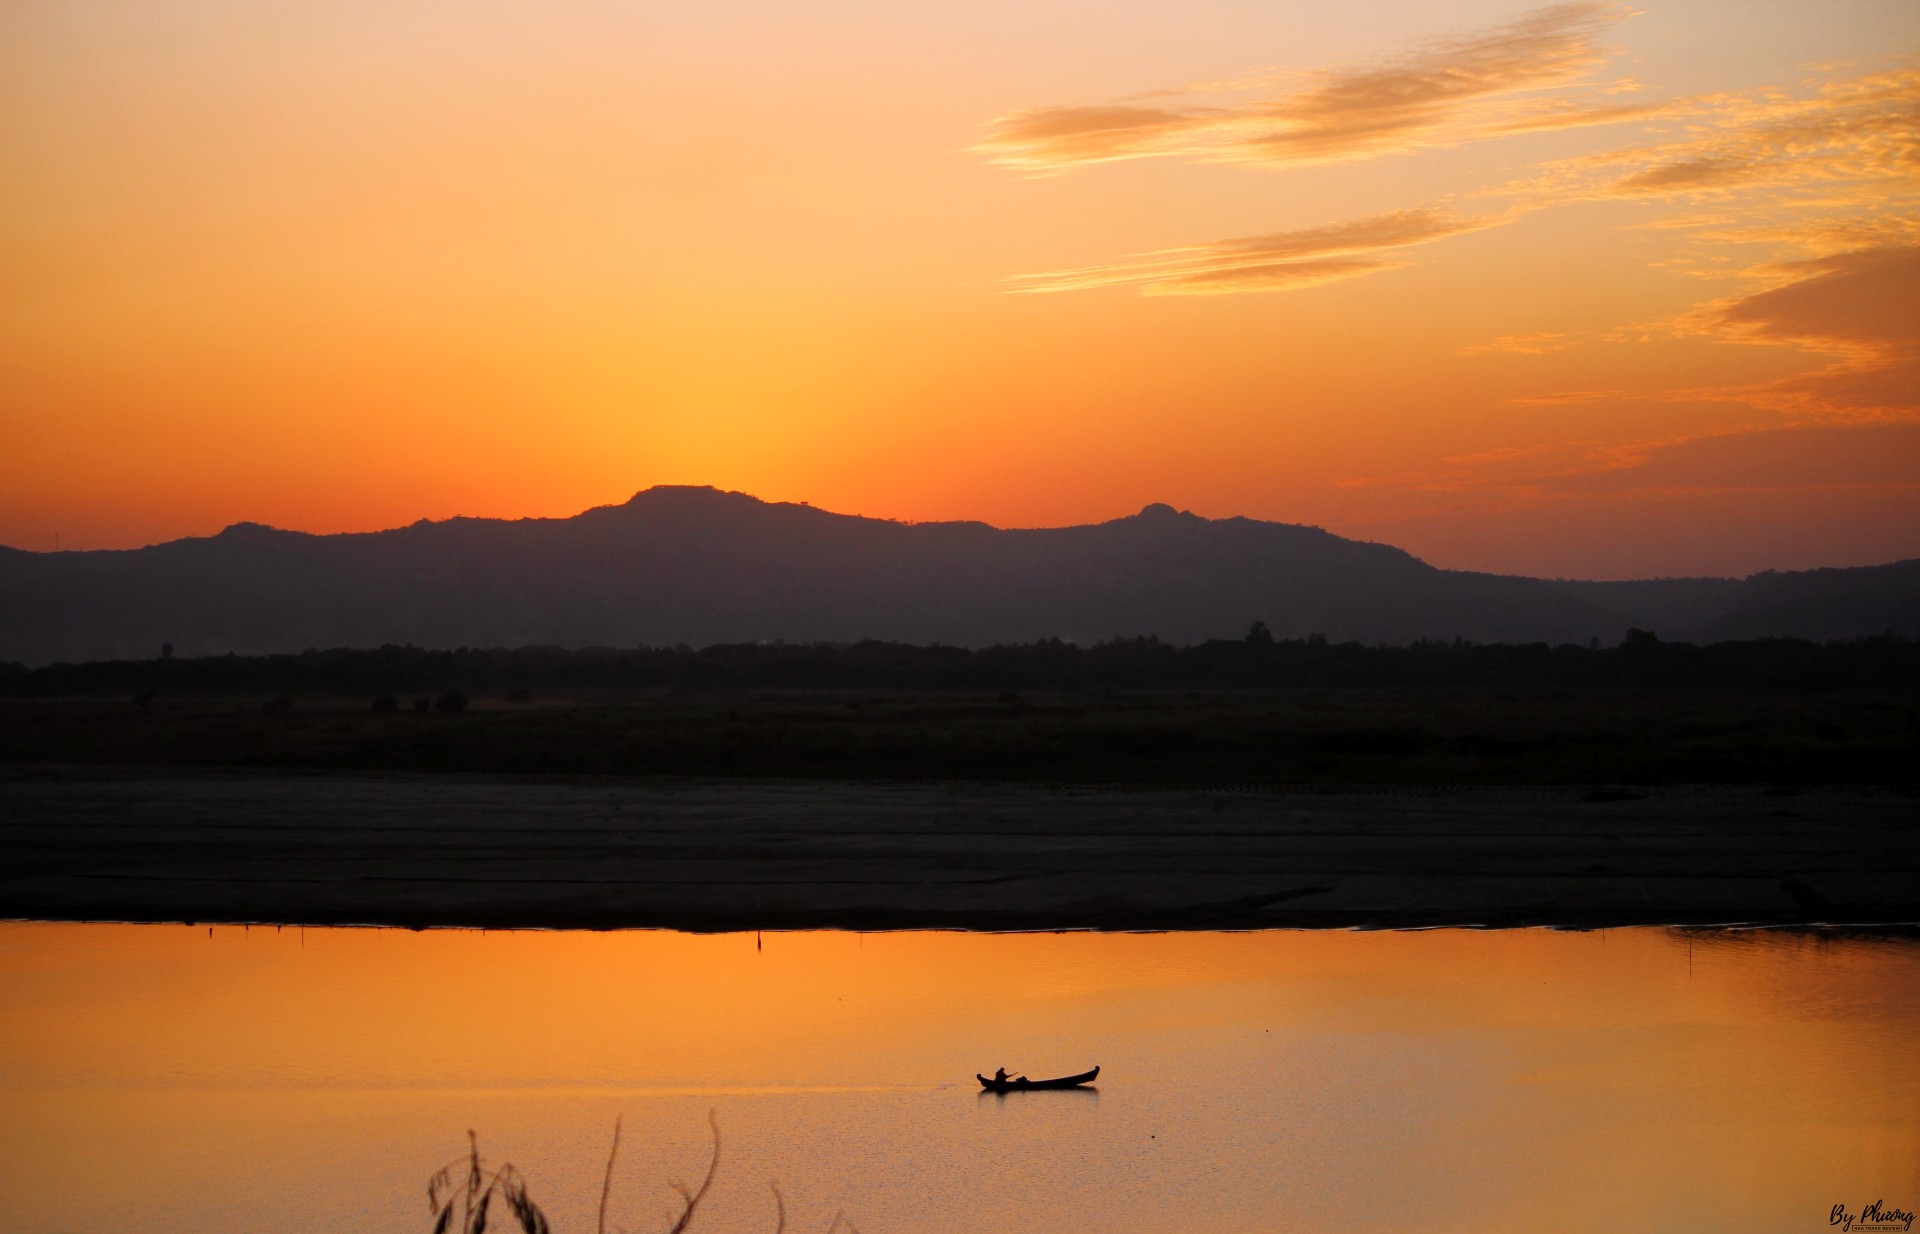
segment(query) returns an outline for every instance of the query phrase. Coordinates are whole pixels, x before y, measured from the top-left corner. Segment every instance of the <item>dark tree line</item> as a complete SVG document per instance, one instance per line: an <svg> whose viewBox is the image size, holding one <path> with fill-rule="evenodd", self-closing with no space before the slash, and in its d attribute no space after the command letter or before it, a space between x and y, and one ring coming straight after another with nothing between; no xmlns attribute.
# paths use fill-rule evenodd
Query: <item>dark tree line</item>
<svg viewBox="0 0 1920 1234"><path fill-rule="evenodd" d="M1906 691L1920 687L1920 642L1893 635L1831 643L1786 639L1697 645L1664 641L1636 630L1619 646L1426 642L1396 647L1273 638L1258 624L1245 639L1175 647L1150 636L1082 647L1055 640L980 649L874 642L839 644L770 643L635 649L538 647L436 650L405 646L307 651L296 654L90 662L39 667L0 663L0 697L249 693L274 697L308 695L392 697L465 693L525 698L538 691L669 691L692 694L747 689L1030 691L1376 689L1569 691L1576 692L1695 690L1810 692L1860 689Z"/></svg>

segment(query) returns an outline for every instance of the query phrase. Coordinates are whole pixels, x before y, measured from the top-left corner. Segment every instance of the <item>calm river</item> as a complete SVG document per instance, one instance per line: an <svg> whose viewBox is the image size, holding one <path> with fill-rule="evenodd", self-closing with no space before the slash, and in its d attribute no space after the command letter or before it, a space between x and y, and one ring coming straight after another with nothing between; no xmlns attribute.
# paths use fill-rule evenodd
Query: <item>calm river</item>
<svg viewBox="0 0 1920 1234"><path fill-rule="evenodd" d="M697 1184L707 1165L710 1110L723 1138L717 1180L693 1230L772 1233L776 1179L795 1234L824 1232L839 1212L859 1231L1153 1232L1364 1231L1828 1231L1834 1208L1920 1209L1920 948L1911 943L1760 933L1474 931L1115 935L515 933L0 923L0 1224L10 1231L428 1231L425 1180L477 1135L485 1158L515 1163L559 1234L593 1230L614 1119L624 1119L607 1228L665 1229L677 1178ZM1098 1091L982 1095L972 1075L1001 1065L1039 1077L1098 1065Z"/></svg>

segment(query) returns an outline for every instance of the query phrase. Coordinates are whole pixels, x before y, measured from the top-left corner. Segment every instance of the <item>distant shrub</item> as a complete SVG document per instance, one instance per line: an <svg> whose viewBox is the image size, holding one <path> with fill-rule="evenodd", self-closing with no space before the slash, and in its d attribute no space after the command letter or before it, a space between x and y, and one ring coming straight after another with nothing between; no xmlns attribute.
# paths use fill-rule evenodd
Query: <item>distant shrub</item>
<svg viewBox="0 0 1920 1234"><path fill-rule="evenodd" d="M399 704L395 696L387 694L374 698L371 705L372 712L385 714L398 712Z"/></svg>
<svg viewBox="0 0 1920 1234"><path fill-rule="evenodd" d="M266 713L283 713L292 710L292 699L284 694L267 699L262 705L262 711Z"/></svg>
<svg viewBox="0 0 1920 1234"><path fill-rule="evenodd" d="M429 711L432 706L432 701L428 698L423 696L417 698L413 701L412 708L416 713L424 713Z"/></svg>
<svg viewBox="0 0 1920 1234"><path fill-rule="evenodd" d="M434 709L442 713L449 714L464 712L470 703L467 695L458 691L448 691L440 695L434 702Z"/></svg>

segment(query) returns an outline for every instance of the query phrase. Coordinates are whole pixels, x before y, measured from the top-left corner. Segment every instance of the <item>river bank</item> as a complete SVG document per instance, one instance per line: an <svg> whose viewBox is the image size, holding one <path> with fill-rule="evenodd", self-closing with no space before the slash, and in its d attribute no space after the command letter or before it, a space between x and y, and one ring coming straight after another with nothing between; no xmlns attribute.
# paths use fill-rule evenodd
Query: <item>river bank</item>
<svg viewBox="0 0 1920 1234"><path fill-rule="evenodd" d="M719 930L813 928L1132 929L1688 924L1873 924L1920 921L1920 837L1913 795L1888 789L1682 786L1628 790L1569 787L1326 791L1142 790L978 784L886 784L809 781L548 781L478 776L293 775L31 768L0 772L0 916L39 919Z"/></svg>

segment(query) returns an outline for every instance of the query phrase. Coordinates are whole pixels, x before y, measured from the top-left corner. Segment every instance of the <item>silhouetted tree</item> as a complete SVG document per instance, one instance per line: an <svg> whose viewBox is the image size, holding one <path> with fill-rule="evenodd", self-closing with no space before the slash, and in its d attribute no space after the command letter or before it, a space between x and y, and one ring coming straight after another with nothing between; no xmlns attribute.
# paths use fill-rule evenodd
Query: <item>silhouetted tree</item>
<svg viewBox="0 0 1920 1234"><path fill-rule="evenodd" d="M1254 645L1270 646L1274 643L1274 639L1265 621L1255 621L1250 628L1244 639L1247 644Z"/></svg>
<svg viewBox="0 0 1920 1234"><path fill-rule="evenodd" d="M469 702L467 695L459 691L448 691L441 694L434 702L434 709L442 713L451 714L463 712L467 709Z"/></svg>

